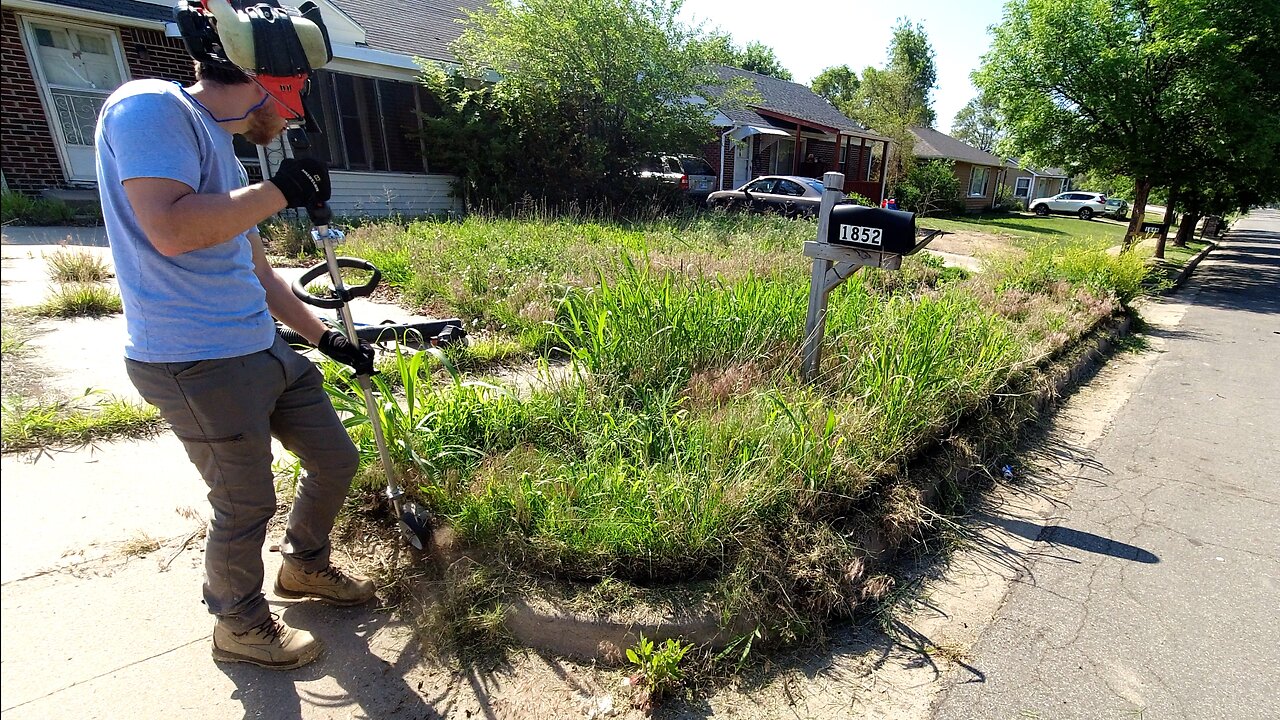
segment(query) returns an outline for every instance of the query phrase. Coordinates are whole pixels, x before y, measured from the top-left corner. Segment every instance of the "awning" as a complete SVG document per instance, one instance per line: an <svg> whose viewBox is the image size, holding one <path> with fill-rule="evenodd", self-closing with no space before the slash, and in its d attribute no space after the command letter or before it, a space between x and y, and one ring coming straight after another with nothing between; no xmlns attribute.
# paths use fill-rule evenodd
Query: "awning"
<svg viewBox="0 0 1280 720"><path fill-rule="evenodd" d="M780 136L785 137L792 137L793 133L769 126L742 125L735 128L729 136L736 140L743 140L748 137L759 134Z"/></svg>

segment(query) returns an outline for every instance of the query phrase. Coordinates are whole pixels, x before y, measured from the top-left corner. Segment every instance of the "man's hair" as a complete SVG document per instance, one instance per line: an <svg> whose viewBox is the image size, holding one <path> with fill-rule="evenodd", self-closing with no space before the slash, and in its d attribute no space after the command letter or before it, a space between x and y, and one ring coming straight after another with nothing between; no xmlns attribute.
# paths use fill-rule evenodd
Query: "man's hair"
<svg viewBox="0 0 1280 720"><path fill-rule="evenodd" d="M195 76L198 81L207 81L227 85L245 84L251 82L251 78L240 69L221 64L208 63L195 61Z"/></svg>

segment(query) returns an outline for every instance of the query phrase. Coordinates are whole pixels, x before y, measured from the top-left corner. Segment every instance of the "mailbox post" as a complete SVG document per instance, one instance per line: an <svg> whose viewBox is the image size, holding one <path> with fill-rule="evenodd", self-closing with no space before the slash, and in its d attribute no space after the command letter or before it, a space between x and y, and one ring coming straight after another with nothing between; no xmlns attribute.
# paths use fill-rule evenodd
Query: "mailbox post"
<svg viewBox="0 0 1280 720"><path fill-rule="evenodd" d="M915 217L913 213L852 205L837 205L843 197L844 174L832 172L823 175L824 191L820 207L816 241L804 243L804 254L812 259L811 281L803 349L802 378L810 383L818 376L830 293L862 267L874 267L890 270L900 269L903 256L916 253L941 232L935 231L920 239L916 238Z"/></svg>

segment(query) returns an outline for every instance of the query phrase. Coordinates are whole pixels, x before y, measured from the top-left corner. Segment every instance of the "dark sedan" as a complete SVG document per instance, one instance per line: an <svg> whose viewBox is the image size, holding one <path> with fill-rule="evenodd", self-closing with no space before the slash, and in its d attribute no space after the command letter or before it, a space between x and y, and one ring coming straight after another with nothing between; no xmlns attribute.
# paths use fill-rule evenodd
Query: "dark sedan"
<svg viewBox="0 0 1280 720"><path fill-rule="evenodd" d="M776 212L790 217L801 216L812 217L817 215L824 187L820 180L795 176L762 176L747 183L738 189L713 192L707 198L708 206L715 209L736 210L748 210L756 212Z"/></svg>

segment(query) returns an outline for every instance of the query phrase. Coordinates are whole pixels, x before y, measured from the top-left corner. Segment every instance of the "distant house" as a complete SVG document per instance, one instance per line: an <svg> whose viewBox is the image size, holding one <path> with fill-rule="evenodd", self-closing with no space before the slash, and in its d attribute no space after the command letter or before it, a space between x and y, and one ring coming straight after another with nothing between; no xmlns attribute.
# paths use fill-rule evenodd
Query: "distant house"
<svg viewBox="0 0 1280 720"><path fill-rule="evenodd" d="M796 175L820 178L825 172L838 171L846 176L844 191L860 193L878 203L884 196L884 159L890 151L890 141L845 116L828 101L804 85L727 66L717 66L713 71L726 85L738 78L746 80L760 96L747 107L721 108L713 122L721 131L718 141L703 148L705 159L717 170L719 189L736 188L761 175ZM714 95L717 87L707 91Z"/></svg>
<svg viewBox="0 0 1280 720"><path fill-rule="evenodd" d="M29 192L62 189L92 196L96 182L93 141L97 116L106 97L122 83L135 78L156 78L193 83L193 67L172 21L173 0L5 0L0 16L0 70L4 78L5 106L0 134L0 170L6 187ZM418 214L456 209L459 203L450 195L452 176L434 171L424 158L418 111L431 112L435 101L418 85L414 56L452 64L448 46L460 33L460 6L476 10L488 0L318 0L333 41L334 60L314 77L316 119L323 132L318 147L333 169L333 206L339 213ZM236 149L253 178L263 177L287 155L283 140L264 150L240 141Z"/></svg>
<svg viewBox="0 0 1280 720"><path fill-rule="evenodd" d="M1005 165L1004 185L1010 189L1015 198L1020 200L1024 208L1028 206L1031 200L1043 197L1050 197L1071 189L1071 180L1065 171L1055 168L1038 169L1028 165L1024 165L1015 160L1008 160Z"/></svg>
<svg viewBox="0 0 1280 720"><path fill-rule="evenodd" d="M922 160L940 159L954 161L954 173L961 183L961 196L966 212L980 212L994 207L997 187L1000 181L1005 162L998 157L934 129L923 127L912 127L911 132L915 138L915 156Z"/></svg>

